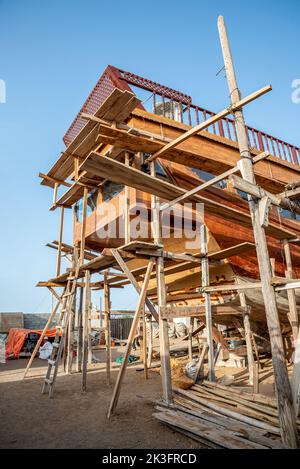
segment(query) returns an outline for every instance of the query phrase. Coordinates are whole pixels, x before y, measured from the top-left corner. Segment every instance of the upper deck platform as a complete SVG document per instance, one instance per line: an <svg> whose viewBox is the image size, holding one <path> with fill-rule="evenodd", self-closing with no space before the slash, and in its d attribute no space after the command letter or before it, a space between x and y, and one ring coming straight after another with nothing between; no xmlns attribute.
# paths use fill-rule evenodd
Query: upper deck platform
<svg viewBox="0 0 300 469"><path fill-rule="evenodd" d="M142 92L145 99L138 106L138 108L192 126L196 125L214 115L215 113L200 106L194 104L191 97L183 93L134 74L109 65L105 70L64 136L64 143L68 146L79 133L82 128L86 125L86 120L81 117L82 113L94 114L115 88L126 90L138 95ZM281 139L270 135L264 132L248 126L248 134L251 147L259 151L268 151L274 156L283 161L289 162L296 165L300 165L300 148ZM224 118L207 129L208 132L213 134L230 140L236 142L237 138L233 119L228 118Z"/></svg>

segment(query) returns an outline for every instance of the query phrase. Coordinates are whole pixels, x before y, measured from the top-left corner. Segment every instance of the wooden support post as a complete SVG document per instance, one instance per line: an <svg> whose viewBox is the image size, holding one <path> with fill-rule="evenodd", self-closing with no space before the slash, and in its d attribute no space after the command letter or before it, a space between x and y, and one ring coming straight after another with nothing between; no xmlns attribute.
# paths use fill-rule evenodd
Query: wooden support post
<svg viewBox="0 0 300 469"><path fill-rule="evenodd" d="M248 367L249 379L249 383L252 387L254 384L254 361L252 345L251 336L251 327L250 322L249 311L247 311L246 297L244 292L240 292L239 295L240 301L240 305L245 308L245 312L243 312L243 323L245 336L247 355Z"/></svg>
<svg viewBox="0 0 300 469"><path fill-rule="evenodd" d="M148 379L148 368L147 363L148 365L147 354L147 334L146 321L145 312L145 308L144 306L143 311L142 325L143 327L143 358L144 370L145 378Z"/></svg>
<svg viewBox="0 0 300 469"><path fill-rule="evenodd" d="M61 267L61 261L62 243L63 233L64 215L64 208L65 207L61 206L60 217L60 221L59 240L58 246L57 263L57 267L56 276L58 276L60 275Z"/></svg>
<svg viewBox="0 0 300 469"><path fill-rule="evenodd" d="M74 157L74 177L75 181L77 181L79 177L79 157L75 156Z"/></svg>
<svg viewBox="0 0 300 469"><path fill-rule="evenodd" d="M261 281L267 321L269 331L272 353L272 358L274 370L280 429L282 441L289 447L296 448L298 443L295 412L293 407L292 394L285 360L284 351L277 306L276 301L275 291L271 283L271 268L265 232L263 227L260 222L260 216L259 203L250 196L248 196L250 213L251 215ZM235 121L235 125L241 158L239 162L243 179L251 183L255 184L255 179L250 150L250 147L242 109L233 111ZM231 102L233 106L240 99L240 92L237 84L233 62L225 25L224 19L221 15L218 20L218 26L228 84Z"/></svg>
<svg viewBox="0 0 300 469"><path fill-rule="evenodd" d="M82 216L81 234L80 249L80 264L81 266L84 262L85 241L86 228L87 208L88 188L84 187L83 203Z"/></svg>
<svg viewBox="0 0 300 469"><path fill-rule="evenodd" d="M106 370L107 384L110 385L111 383L111 335L110 312L110 290L108 282L108 273L104 271L104 311L105 329L105 333L106 355Z"/></svg>
<svg viewBox="0 0 300 469"><path fill-rule="evenodd" d="M91 316L92 313L91 302L90 305L88 313L88 364L92 364L92 328L91 321L92 317Z"/></svg>
<svg viewBox="0 0 300 469"><path fill-rule="evenodd" d="M74 325L76 306L76 289L75 289L73 302L71 306L71 309L69 313L68 324L68 334L66 346L67 346L66 361L66 372L67 374L71 374L72 370L73 358L73 354L74 346L73 348L74 332Z"/></svg>
<svg viewBox="0 0 300 469"><path fill-rule="evenodd" d="M77 284L76 282L74 291L74 295L72 295L72 301L69 297L67 302L69 310L67 313L68 315L67 329L68 333L65 344L64 353L64 368L67 374L71 374L73 361L73 354L74 348L73 344L74 336L74 329L76 309L76 296ZM75 272L78 270L78 249L74 248L72 259L72 267Z"/></svg>
<svg viewBox="0 0 300 469"><path fill-rule="evenodd" d="M295 346L297 340L299 327L297 307L296 301L295 290L290 288L287 292L289 305L289 315L288 315L292 330L294 345ZM286 277L289 279L293 279L293 272L291 255L290 248L288 240L285 239L283 242L284 248L285 257L286 265Z"/></svg>
<svg viewBox="0 0 300 469"><path fill-rule="evenodd" d="M76 367L76 372L80 372L82 368L82 358L83 336L83 317L82 319L83 313L83 287L80 287L79 292L79 304L77 314L77 346Z"/></svg>
<svg viewBox="0 0 300 469"><path fill-rule="evenodd" d="M125 196L125 204L124 211L125 209L124 218L125 239L125 244L128 244L130 241L130 196L129 198L130 191L130 187L126 185L124 190ZM125 164L126 166L130 166L130 154L127 152L125 152Z"/></svg>
<svg viewBox="0 0 300 469"><path fill-rule="evenodd" d="M170 355L169 346L168 323L167 319L161 317L160 311L159 314L159 334L160 352L161 368L163 399L168 404L172 402L172 385L171 376ZM156 262L157 295L159 309L166 306L167 303L166 298L166 289L164 271L164 257L157 257ZM161 224L162 214L160 211L160 201L158 197L151 195L152 219L152 230L155 243L161 243ZM151 164L151 175L155 177L155 160Z"/></svg>
<svg viewBox="0 0 300 469"><path fill-rule="evenodd" d="M189 360L192 361L192 346L193 336L194 322L194 318L192 317L190 317L189 330L188 338L189 340L189 345L188 350L189 356Z"/></svg>
<svg viewBox="0 0 300 469"><path fill-rule="evenodd" d="M258 362L254 362L253 367L253 390L254 394L258 394L259 392L259 364Z"/></svg>
<svg viewBox="0 0 300 469"><path fill-rule="evenodd" d="M206 329L208 349L208 381L215 381L214 362L213 337L212 332L212 320L211 301L210 292L204 292L205 306ZM210 282L209 277L209 264L207 254L208 254L207 237L207 232L206 227L203 223L200 228L201 232L201 252L204 256L201 260L202 287L208 287Z"/></svg>
<svg viewBox="0 0 300 469"><path fill-rule="evenodd" d="M38 340L29 360L23 375L23 379L25 378L28 372L37 353L45 335L46 335L46 332L54 318L59 307L61 303L62 302L58 301L49 317L47 322ZM66 289L65 288L62 294L63 295L64 294Z"/></svg>
<svg viewBox="0 0 300 469"><path fill-rule="evenodd" d="M86 392L87 378L87 373L88 351L88 320L90 305L90 271L86 269L85 282L85 304L83 320L83 340L82 363L82 392Z"/></svg>
<svg viewBox="0 0 300 469"><path fill-rule="evenodd" d="M300 331L299 331L295 347L294 362L292 377L291 383L292 383L293 402L296 415L297 416L299 415L300 403Z"/></svg>
<svg viewBox="0 0 300 469"><path fill-rule="evenodd" d="M153 321L152 317L150 317L149 322L149 328L148 353L148 358L147 365L148 369L151 368L152 363L153 345Z"/></svg>
<svg viewBox="0 0 300 469"><path fill-rule="evenodd" d="M59 185L56 181L54 184L53 197L53 206L55 206L57 201L57 194Z"/></svg>
<svg viewBox="0 0 300 469"><path fill-rule="evenodd" d="M140 312L142 308L145 301L146 293L154 263L155 262L151 259L148 265L138 302L131 326L126 346L126 348L120 368L115 385L112 397L107 415L108 420L114 412L117 405L120 393L121 386L127 365L129 355L131 351L132 345L136 332L140 317Z"/></svg>

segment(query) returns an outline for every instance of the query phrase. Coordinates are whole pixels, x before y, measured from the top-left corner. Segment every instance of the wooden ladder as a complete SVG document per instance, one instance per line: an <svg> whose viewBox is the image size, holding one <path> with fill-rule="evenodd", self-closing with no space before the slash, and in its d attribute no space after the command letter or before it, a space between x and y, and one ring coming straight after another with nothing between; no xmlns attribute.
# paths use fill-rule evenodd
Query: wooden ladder
<svg viewBox="0 0 300 469"><path fill-rule="evenodd" d="M72 314L72 310L76 293L76 288L79 271L79 262L76 268L75 275L70 274L68 278L66 292L62 295L63 300L59 318L56 327L56 333L50 358L48 360L48 366L42 389L42 394L44 394L48 391L50 399L53 395L54 387L62 354L66 340L68 326L70 315Z"/></svg>

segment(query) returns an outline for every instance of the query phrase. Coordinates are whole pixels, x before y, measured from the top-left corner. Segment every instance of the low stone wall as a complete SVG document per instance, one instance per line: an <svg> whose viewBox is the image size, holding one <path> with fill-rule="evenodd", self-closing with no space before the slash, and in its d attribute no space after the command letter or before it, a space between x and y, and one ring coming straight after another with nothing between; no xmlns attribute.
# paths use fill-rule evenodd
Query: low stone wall
<svg viewBox="0 0 300 469"><path fill-rule="evenodd" d="M21 312L1 312L0 315L0 333L8 333L11 328L23 328L24 326L24 320L23 313Z"/></svg>
<svg viewBox="0 0 300 469"><path fill-rule="evenodd" d="M24 318L24 328L29 329L43 329L45 326L50 315L49 313L25 313L23 314ZM55 326L55 320L51 323L49 328L51 328Z"/></svg>

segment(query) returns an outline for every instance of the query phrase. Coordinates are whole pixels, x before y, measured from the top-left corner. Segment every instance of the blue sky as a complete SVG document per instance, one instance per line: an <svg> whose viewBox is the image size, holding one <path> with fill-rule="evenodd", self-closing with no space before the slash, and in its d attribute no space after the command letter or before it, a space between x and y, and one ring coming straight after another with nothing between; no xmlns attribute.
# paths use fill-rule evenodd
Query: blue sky
<svg viewBox="0 0 300 469"><path fill-rule="evenodd" d="M172 1L98 1L54 0L50 1L0 0L0 79L5 80L7 93L6 104L0 104L1 183L2 219L0 236L1 256L0 282L1 288L0 311L47 311L52 306L49 293L34 286L38 280L51 278L55 271L55 254L43 244L58 237L58 212L49 212L52 196L50 189L40 186L37 174L48 170L63 148L62 136L108 63L180 90L192 96L194 102L217 112L228 105L228 93L223 73L215 75L223 65L217 31L217 15L224 14L227 23L240 87L244 95L270 82L273 86L273 91L248 107L245 115L248 123L274 135L300 146L299 129L300 104L294 104L291 99L291 82L300 77L299 56L299 28L300 4L299 0L242 2L226 0L209 2L200 0ZM136 295L128 295L123 291L114 291L113 296L113 308L134 308ZM70 225L66 230L65 242L71 241Z"/></svg>

